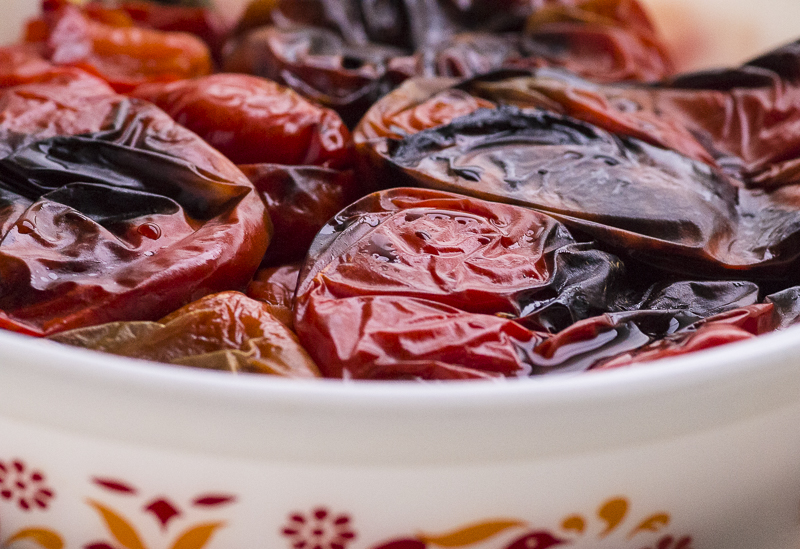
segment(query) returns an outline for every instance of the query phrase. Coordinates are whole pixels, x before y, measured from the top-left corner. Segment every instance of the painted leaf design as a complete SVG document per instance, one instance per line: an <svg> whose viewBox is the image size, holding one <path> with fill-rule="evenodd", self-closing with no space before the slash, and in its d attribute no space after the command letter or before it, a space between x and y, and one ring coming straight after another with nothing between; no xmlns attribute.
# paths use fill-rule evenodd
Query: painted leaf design
<svg viewBox="0 0 800 549"><path fill-rule="evenodd" d="M109 530L112 534L118 543L127 549L146 549L143 543L133 527L121 516L109 508L93 500L88 500L88 503L99 512Z"/></svg>
<svg viewBox="0 0 800 549"><path fill-rule="evenodd" d="M205 495L199 496L191 502L195 506L204 506L209 507L231 503L235 501L236 497L232 495L218 494L207 494Z"/></svg>
<svg viewBox="0 0 800 549"><path fill-rule="evenodd" d="M656 532L670 523L670 515L666 513L659 513L651 516L642 521L636 528L632 530L629 537L632 537L639 532L644 531Z"/></svg>
<svg viewBox="0 0 800 549"><path fill-rule="evenodd" d="M423 542L444 547L459 547L483 541L498 534L503 531L513 527L525 526L525 523L517 520L495 520L473 524L445 534L436 536L424 534L418 534L417 537Z"/></svg>
<svg viewBox="0 0 800 549"><path fill-rule="evenodd" d="M31 528L21 530L12 536L5 542L8 547L17 541L24 540L30 540L35 542L40 546L46 549L61 549L65 546L62 538L56 533L50 530L39 528Z"/></svg>
<svg viewBox="0 0 800 549"><path fill-rule="evenodd" d="M220 527L224 526L225 522L216 522L203 524L193 527L186 531L176 540L171 549L200 549L205 546L215 531Z"/></svg>
<svg viewBox="0 0 800 549"><path fill-rule="evenodd" d="M535 532L530 532L515 540L504 549L548 549L557 545L565 544L565 540L557 538L547 531L539 531Z"/></svg>
<svg viewBox="0 0 800 549"><path fill-rule="evenodd" d="M582 534L584 533L586 525L585 519L578 515L575 515L565 518L562 523L562 527L564 530L576 532Z"/></svg>
<svg viewBox="0 0 800 549"><path fill-rule="evenodd" d="M137 493L137 489L121 481L109 479L93 478L93 482L99 486L114 492L134 495Z"/></svg>
<svg viewBox="0 0 800 549"><path fill-rule="evenodd" d="M618 498L607 501L598 511L598 517L602 519L606 523L607 527L600 535L602 537L607 535L611 532L621 523L628 511L628 502L623 498Z"/></svg>
<svg viewBox="0 0 800 549"><path fill-rule="evenodd" d="M371 549L426 549L426 545L421 541L414 539L396 539L373 548Z"/></svg>

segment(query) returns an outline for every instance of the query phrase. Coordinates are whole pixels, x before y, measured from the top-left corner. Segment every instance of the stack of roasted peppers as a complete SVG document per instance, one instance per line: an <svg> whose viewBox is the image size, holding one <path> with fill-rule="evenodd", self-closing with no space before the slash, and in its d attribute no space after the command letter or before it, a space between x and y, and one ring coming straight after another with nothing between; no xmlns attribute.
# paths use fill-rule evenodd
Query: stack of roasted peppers
<svg viewBox="0 0 800 549"><path fill-rule="evenodd" d="M800 41L733 68L678 75L666 49L637 0L255 0L235 23L204 6L122 0L114 3L44 0L40 16L28 22L20 42L0 49L0 328L118 355L210 369L298 377L431 380L513 377L616 368L742 340L792 325L800 313Z"/></svg>

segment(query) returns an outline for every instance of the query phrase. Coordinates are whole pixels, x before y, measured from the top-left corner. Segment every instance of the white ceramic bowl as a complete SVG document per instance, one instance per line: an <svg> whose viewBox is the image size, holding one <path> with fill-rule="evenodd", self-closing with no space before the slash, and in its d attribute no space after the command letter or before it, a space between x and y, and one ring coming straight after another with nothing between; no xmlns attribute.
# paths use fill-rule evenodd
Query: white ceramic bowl
<svg viewBox="0 0 800 549"><path fill-rule="evenodd" d="M412 549L452 547L470 549L542 549L558 542L565 547L605 549L799 549L800 537L800 330L794 329L750 341L628 370L503 382L402 383L304 382L264 377L235 376L120 359L0 332L0 548L151 549ZM25 1L14 4L13 20L31 8Z"/></svg>

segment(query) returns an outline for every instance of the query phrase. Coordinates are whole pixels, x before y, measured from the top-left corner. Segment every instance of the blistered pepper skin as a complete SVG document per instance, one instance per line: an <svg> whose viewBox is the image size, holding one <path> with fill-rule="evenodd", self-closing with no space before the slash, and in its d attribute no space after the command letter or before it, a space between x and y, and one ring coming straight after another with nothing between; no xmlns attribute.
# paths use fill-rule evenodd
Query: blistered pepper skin
<svg viewBox="0 0 800 549"><path fill-rule="evenodd" d="M546 241L556 248L572 242L557 224L531 212L511 207L491 205L444 193L402 189L368 196L340 214L322 230L310 252L298 286L294 323L300 339L310 349L325 376L365 378L401 377L485 377L522 374L525 370L517 345L532 344L539 336L510 320L493 313L519 314L518 294L548 287L553 267L543 255Z"/></svg>
<svg viewBox="0 0 800 549"><path fill-rule="evenodd" d="M289 328L293 330L294 302L295 292L297 285L300 267L299 262L275 267L266 267L258 270L249 284L246 291L246 295L251 298L267 304L271 313Z"/></svg>
<svg viewBox="0 0 800 549"><path fill-rule="evenodd" d="M460 2L438 1L405 3L326 0L267 0L252 4L237 25L237 35L224 62L225 70L260 75L279 81L312 99L337 110L351 127L356 124L371 104L410 76L472 77L497 69L561 67L596 81L655 81L673 74L672 62L654 28L636 0L529 2L513 0L501 2Z"/></svg>
<svg viewBox="0 0 800 549"><path fill-rule="evenodd" d="M695 97L698 109L707 104L716 75L686 76L665 87L604 87L551 71L537 71L531 76L500 74L476 78L453 86L450 80L411 82L375 104L354 133L363 172L378 173L385 186L415 185L457 192L486 199L519 204L550 213L571 227L585 232L616 250L627 250L653 264L684 276L790 280L797 263L798 185L792 182L793 162L787 151L795 140L794 108L789 100L799 87L787 79L773 104L756 99L764 91L746 87L739 79L741 97L752 96L742 104L761 105L743 120L762 120L763 131L785 133L787 141L768 153L776 155L760 171L747 167L757 147L738 143L737 124L729 124L728 140L715 141L716 130L687 122ZM651 103L626 110L638 92L684 105L684 117L657 117ZM426 109L443 101L468 113L423 129ZM771 59L791 57L794 48L786 47L754 63L769 64ZM764 172L784 181L765 185ZM492 104L490 109L475 109L482 100ZM690 84L703 90L690 93Z"/></svg>
<svg viewBox="0 0 800 549"><path fill-rule="evenodd" d="M273 266L303 260L317 232L337 213L363 194L352 170L341 171L313 166L287 166L276 164L239 165L243 173L248 177L263 200L273 224L274 232L273 238L261 264L265 266Z"/></svg>
<svg viewBox="0 0 800 549"><path fill-rule="evenodd" d="M28 41L41 44L47 59L56 65L78 67L107 81L116 91L124 93L145 82L165 82L207 75L212 71L213 65L209 49L200 39L187 33L167 32L135 26L112 24L93 20L73 5L64 5L45 12L37 25L29 25Z"/></svg>
<svg viewBox="0 0 800 549"><path fill-rule="evenodd" d="M136 25L167 32L178 32L189 33L202 39L208 46L213 56L218 62L221 58L222 51L231 27L222 14L213 9L203 5L193 6L185 4L181 5L167 5L144 1L133 0L124 2L117 8L123 11L133 20Z"/></svg>
<svg viewBox="0 0 800 549"><path fill-rule="evenodd" d="M298 279L294 324L301 341L306 345L325 376L364 379L481 379L501 376L514 377L586 370L625 354L636 353L662 337L683 337L708 322L719 323L736 316L740 310L754 310L759 334L776 328L772 304L758 304L759 286L742 281L659 280L653 284L617 257L585 242L577 242L565 227L549 216L522 207L493 203L434 190L398 188L366 196L336 216L317 236Z"/></svg>
<svg viewBox="0 0 800 549"><path fill-rule="evenodd" d="M774 330L778 327L780 320L771 303L761 303L727 311L699 321L688 330L681 331L650 343L631 352L621 353L608 360L599 361L592 370L605 370L645 363L664 358L675 357L740 341L744 341Z"/></svg>
<svg viewBox="0 0 800 549"><path fill-rule="evenodd" d="M359 0L265 0L239 24L227 66L270 77L340 112L355 130L359 155L354 159L343 119L274 83L250 75L212 75L208 49L192 36L160 30L208 31L206 23L144 4L115 7L46 0L44 16L29 23L26 45L0 49L0 134L0 327L35 335L70 334L79 345L152 360L239 372L363 379L488 379L627 367L739 341L797 323L800 208L798 145L800 46L792 43L736 68L673 76L671 61L636 0L370 2ZM322 372L288 331L294 326ZM367 189L390 188L352 203ZM245 289L260 303L232 291ZM162 107L174 121L141 99Z"/></svg>
<svg viewBox="0 0 800 549"><path fill-rule="evenodd" d="M63 332L49 338L53 341L128 357L191 367L240 373L262 374L306 379L320 377L316 366L299 344L295 335L273 315L267 304L251 299L238 292L223 292L210 295L191 303L155 322L116 322Z"/></svg>
<svg viewBox="0 0 800 549"><path fill-rule="evenodd" d="M247 178L230 161L148 103L90 89L98 110L88 117L74 117L57 98L77 100L88 96L70 92L69 86L39 87L38 109L19 114L10 106L0 128L10 129L17 138L3 142L8 150L0 162L0 193L4 205L0 249L0 324L5 328L34 335L46 335L67 329L116 320L154 320L207 293L244 288L260 263L270 238L270 226L263 203ZM0 98L0 105L15 105L18 99L31 97L11 87ZM51 114L61 108L66 116L54 119Z"/></svg>
<svg viewBox="0 0 800 549"><path fill-rule="evenodd" d="M270 80L241 74L217 74L210 76L165 84L148 84L133 90L130 95L155 103L179 123L196 133L236 164L271 163L289 165L316 165L339 169L352 166L352 144L350 132L336 113L307 101L295 92Z"/></svg>

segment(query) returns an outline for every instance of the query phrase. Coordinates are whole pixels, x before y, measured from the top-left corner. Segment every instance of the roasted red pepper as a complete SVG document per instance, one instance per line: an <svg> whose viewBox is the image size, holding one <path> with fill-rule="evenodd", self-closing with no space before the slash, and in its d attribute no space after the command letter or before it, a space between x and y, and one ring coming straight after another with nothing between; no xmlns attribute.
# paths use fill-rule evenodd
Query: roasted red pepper
<svg viewBox="0 0 800 549"><path fill-rule="evenodd" d="M75 81L65 86L38 84L5 90L0 97L6 154L0 161L0 196L3 202L0 249L0 326L36 336L113 320L154 320L207 293L230 289L244 289L261 261L269 239L269 222L262 202L249 180L229 160L152 105L98 89L95 79Z"/></svg>
<svg viewBox="0 0 800 549"><path fill-rule="evenodd" d="M53 341L128 357L193 367L242 373L268 374L299 378L314 378L320 375L311 359L299 344L295 335L272 314L268 305L249 298L237 292L224 292L208 296L185 306L156 322L117 322L63 332L49 338Z"/></svg>
<svg viewBox="0 0 800 549"><path fill-rule="evenodd" d="M23 143L61 135L73 135L96 132L107 126L114 115L122 98L115 93L105 82L78 69L56 69L26 76L23 80L29 80L26 84L10 87L0 91L0 154L7 155ZM92 109L84 108L91 103Z"/></svg>
<svg viewBox="0 0 800 549"><path fill-rule="evenodd" d="M270 312L288 327L293 329L294 299L299 274L300 264L290 264L277 267L270 267L259 269L245 291L248 297L261 301L268 305Z"/></svg>
<svg viewBox="0 0 800 549"><path fill-rule="evenodd" d="M593 369L609 369L647 362L662 358L674 357L739 341L743 341L773 330L777 327L778 318L773 312L773 304L765 303L729 311L700 321L690 329L681 331L630 352L620 354L609 360L600 362Z"/></svg>
<svg viewBox="0 0 800 549"><path fill-rule="evenodd" d="M355 124L370 104L410 76L439 76L470 77L501 68L563 67L588 78L606 82L623 80L656 81L674 72L668 53L637 0L587 0L540 3L511 0L500 2L465 2L377 3L360 0L267 0L253 3L237 26L238 36L225 61L226 70L262 75L292 87L297 91L340 112L348 124Z"/></svg>
<svg viewBox="0 0 800 549"><path fill-rule="evenodd" d="M166 32L129 25L123 21L111 24L94 20L75 6L58 3L52 9L45 11L41 19L29 25L27 37L28 42L40 44L47 59L57 65L78 67L99 76L108 82L118 91L125 92L142 83L153 81L171 81L205 75L211 73L212 65L209 49L199 38L186 33Z"/></svg>
<svg viewBox="0 0 800 549"><path fill-rule="evenodd" d="M522 0L406 3L357 0L266 0L254 3L238 26L224 63L231 69L269 77L209 73L213 64L200 35L219 53L223 31L205 11L132 2L109 6L46 0L43 16L28 25L28 43L0 50L0 175L0 327L129 356L216 369L309 377L324 376L363 379L474 379L614 368L738 341L797 323L800 222L800 124L800 45L790 44L733 69L672 76L672 64L650 21L636 0ZM336 109L355 130L355 154L345 124L329 107ZM307 356L287 327L294 326L314 360ZM359 199L366 189L392 188ZM265 252L273 222L276 238ZM316 106L282 84L324 105Z"/></svg>
<svg viewBox="0 0 800 549"><path fill-rule="evenodd" d="M274 234L272 242L263 259L263 265L280 265L290 261L298 261L304 258L314 237L327 221L362 194L352 171L341 171L313 166L286 166L274 164L239 165L242 171L251 181L263 199L273 224Z"/></svg>
<svg viewBox="0 0 800 549"><path fill-rule="evenodd" d="M521 58L506 63L506 67L529 67L531 59L540 66L544 65L564 68L575 74L600 82L641 81L657 81L674 73L674 67L666 48L641 5L635 0L580 0L574 3L558 2L549 4L533 13L527 20L526 40Z"/></svg>
<svg viewBox="0 0 800 549"><path fill-rule="evenodd" d="M759 288L748 282L661 281L647 285L641 271L591 244L577 242L564 226L544 214L516 206L493 203L437 191L402 188L369 195L342 212L321 231L313 245L299 279L295 309L295 330L326 376L378 379L418 378L437 379L519 376L586 369L623 353L632 352L660 338L691 329L706 318L753 305L772 312L772 304L757 305ZM773 323L759 331L775 328Z"/></svg>
<svg viewBox="0 0 800 549"><path fill-rule="evenodd" d="M148 84L135 89L131 95L151 101L163 109L177 121L193 131L241 167L262 195L275 227L275 237L264 259L265 264L276 265L303 258L315 234L327 220L360 195L352 171L340 171L353 165L353 147L349 131L336 113L313 104L293 91L266 79L239 74L218 74L212 76L166 84Z"/></svg>
<svg viewBox="0 0 800 549"><path fill-rule="evenodd" d="M196 133L237 164L274 163L288 165L316 165L342 169L352 165L352 144L349 131L336 113L311 103L290 89L263 78L238 74L218 74L191 80L184 80L168 84L148 84L135 89L130 95L151 101L164 110L178 122Z"/></svg>
<svg viewBox="0 0 800 549"><path fill-rule="evenodd" d="M653 264L684 275L731 278L743 277L782 279L790 277L800 258L794 242L798 236L797 185L791 183L795 160L789 152L797 140L794 108L789 100L800 88L791 78L791 61L772 71L771 83L780 80L780 94L746 87L742 75L756 69L733 70L733 96L749 97L746 111L753 124L769 134L785 136L785 141L770 150L749 144L732 121L725 132L708 107L710 98L726 96L710 89L723 75L694 75L676 79L671 87L599 86L552 71L537 71L531 76L491 75L470 80L448 90L446 82L411 83L375 104L354 135L367 170L386 186L421 185L544 210L617 250L633 251ZM402 121L442 98L471 114L420 131ZM630 101L638 93L648 97L675 98L675 104L697 118L657 115L658 109ZM793 45L752 63L761 73L778 59L797 61ZM747 176L760 161L766 163L761 172L781 177L788 183L763 192L761 175ZM490 101L495 109L475 111L479 101ZM756 99L764 93L776 99L774 103ZM676 112L664 104L664 113ZM764 81L760 76L751 85Z"/></svg>
<svg viewBox="0 0 800 549"><path fill-rule="evenodd" d="M133 21L136 25L168 32L183 32L192 34L202 39L209 47L215 59L221 59L222 50L230 30L230 26L219 12L208 7L202 6L178 5L166 5L153 2L135 0L122 2L117 9L124 11Z"/></svg>

